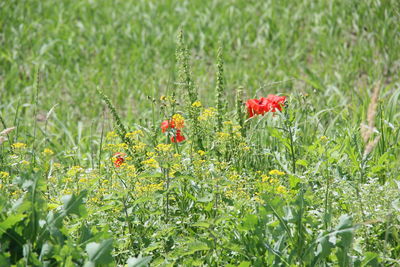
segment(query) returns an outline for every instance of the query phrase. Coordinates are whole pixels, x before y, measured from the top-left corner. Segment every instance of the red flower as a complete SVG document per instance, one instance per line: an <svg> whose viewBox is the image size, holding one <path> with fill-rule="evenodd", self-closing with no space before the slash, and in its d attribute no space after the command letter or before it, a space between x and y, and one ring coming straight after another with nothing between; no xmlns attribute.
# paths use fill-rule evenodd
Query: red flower
<svg viewBox="0 0 400 267"><path fill-rule="evenodd" d="M119 167L124 163L126 154L124 153L118 152L113 155L113 160L114 166L118 168Z"/></svg>
<svg viewBox="0 0 400 267"><path fill-rule="evenodd" d="M175 128L175 125L173 120L166 120L162 122L161 125L162 132L165 133L168 129L169 128Z"/></svg>
<svg viewBox="0 0 400 267"><path fill-rule="evenodd" d="M268 98L262 97L259 99L250 99L246 102L247 110L248 108L249 117L253 117L255 115L260 114L258 115L263 115L267 112L276 112L276 110L282 111L282 105L283 107L286 100L286 97L284 96L268 95Z"/></svg>
<svg viewBox="0 0 400 267"><path fill-rule="evenodd" d="M176 129L173 131L171 131L173 134L170 139L172 143L181 142L185 140L185 138L182 134L181 130L184 126L184 120L182 116L177 114L172 117L172 120L166 120L161 123L161 129L163 133L167 132L169 128L170 129Z"/></svg>
<svg viewBox="0 0 400 267"><path fill-rule="evenodd" d="M171 142L176 143L177 143L181 142L185 140L185 138L182 134L181 136L181 131L179 130L176 131L176 136L173 136L169 139L171 139Z"/></svg>

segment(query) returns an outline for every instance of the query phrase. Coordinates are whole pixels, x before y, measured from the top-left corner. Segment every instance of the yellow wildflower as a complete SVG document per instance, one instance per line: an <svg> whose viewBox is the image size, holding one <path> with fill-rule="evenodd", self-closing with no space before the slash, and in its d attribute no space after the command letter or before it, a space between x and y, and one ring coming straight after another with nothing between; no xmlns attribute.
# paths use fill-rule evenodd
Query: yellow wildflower
<svg viewBox="0 0 400 267"><path fill-rule="evenodd" d="M156 146L155 150L161 153L166 153L172 151L172 145L170 144L160 144Z"/></svg>
<svg viewBox="0 0 400 267"><path fill-rule="evenodd" d="M211 118L214 117L217 111L215 108L211 107L207 109L204 109L202 113L198 118L200 121L207 121Z"/></svg>
<svg viewBox="0 0 400 267"><path fill-rule="evenodd" d="M142 161L142 165L143 164L151 168L158 168L159 166L157 161L153 158L150 158L144 161Z"/></svg>
<svg viewBox="0 0 400 267"><path fill-rule="evenodd" d="M28 146L24 143L18 143L20 142L12 144L12 148L15 149L24 149Z"/></svg>
<svg viewBox="0 0 400 267"><path fill-rule="evenodd" d="M281 171L274 169L276 170L272 170L268 173L271 175L276 175L280 176L285 175L285 173Z"/></svg>
<svg viewBox="0 0 400 267"><path fill-rule="evenodd" d="M0 177L4 179L9 177L10 176L8 172L1 171L0 173Z"/></svg>
<svg viewBox="0 0 400 267"><path fill-rule="evenodd" d="M45 148L42 153L46 156L50 156L54 154L54 153L51 149L47 148Z"/></svg>
<svg viewBox="0 0 400 267"><path fill-rule="evenodd" d="M193 104L192 102L192 107L196 107L199 108L203 105L202 104L201 102L197 100L197 102L196 100Z"/></svg>
<svg viewBox="0 0 400 267"><path fill-rule="evenodd" d="M286 187L285 187L281 185L279 185L276 190L277 192L281 194L285 194L287 192Z"/></svg>

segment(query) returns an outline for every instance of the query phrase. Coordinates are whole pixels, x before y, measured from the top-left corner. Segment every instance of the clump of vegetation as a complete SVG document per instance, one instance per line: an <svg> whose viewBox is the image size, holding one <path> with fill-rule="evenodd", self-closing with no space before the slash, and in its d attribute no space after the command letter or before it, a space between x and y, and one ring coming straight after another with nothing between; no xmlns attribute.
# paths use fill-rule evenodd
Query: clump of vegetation
<svg viewBox="0 0 400 267"><path fill-rule="evenodd" d="M219 47L213 47L215 56L212 75L207 75L209 90L205 91L197 80L198 70L192 66L196 52L180 30L174 50L176 60L168 87L140 101L137 114L121 104L133 95L112 94L102 82L88 90L78 89L91 96L91 102L77 104L73 115L67 115L52 102L48 112L43 112L41 98L51 73L44 65L33 74L21 70L21 77L29 85L30 103L10 102L8 109L1 105L0 160L0 266L292 266L388 266L400 264L400 198L400 162L400 118L398 77L393 75L390 81L381 76L371 76L354 98L336 93L339 89L322 79L323 73L317 74L308 69L296 75L296 81L288 80L263 86L256 92L247 89L252 85L234 86L229 84L233 48L221 41ZM90 123L83 114L94 102L96 114ZM4 86L15 77L11 68ZM386 28L392 32L394 27L389 20ZM153 9L152 4L141 4L147 9ZM68 103L70 92L63 92ZM80 29L85 30L84 24L78 23ZM11 53L2 55L10 60ZM359 13L370 12L360 8Z"/></svg>

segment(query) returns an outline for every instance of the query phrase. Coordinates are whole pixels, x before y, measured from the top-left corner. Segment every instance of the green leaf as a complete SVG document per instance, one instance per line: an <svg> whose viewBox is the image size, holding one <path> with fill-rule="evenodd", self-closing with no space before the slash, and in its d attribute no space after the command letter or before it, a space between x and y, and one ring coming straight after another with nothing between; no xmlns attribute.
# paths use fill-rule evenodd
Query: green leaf
<svg viewBox="0 0 400 267"><path fill-rule="evenodd" d="M247 230L249 230L254 229L258 222L258 217L256 215L252 214L248 214L243 220L242 227L242 229Z"/></svg>
<svg viewBox="0 0 400 267"><path fill-rule="evenodd" d="M296 161L296 165L298 165L306 167L308 166L308 162L306 160L300 159Z"/></svg>
<svg viewBox="0 0 400 267"><path fill-rule="evenodd" d="M17 223L21 221L23 218L27 217L27 214L23 214L19 213L10 216L4 221L0 223L0 231L3 232L4 232L13 226Z"/></svg>
<svg viewBox="0 0 400 267"><path fill-rule="evenodd" d="M83 190L77 195L79 196L75 196L75 194L70 195L66 195L62 197L63 206L62 207L62 213L65 217L66 216L70 214L75 214L79 216L82 216L86 214L86 212L83 205L83 199L87 194L87 190Z"/></svg>
<svg viewBox="0 0 400 267"><path fill-rule="evenodd" d="M251 262L247 261L243 261L237 266L240 267L249 267L251 264Z"/></svg>
<svg viewBox="0 0 400 267"><path fill-rule="evenodd" d="M378 254L377 254L373 252L366 252L364 256L364 258L361 264L362 267L367 266L377 266L379 265L378 260Z"/></svg>
<svg viewBox="0 0 400 267"><path fill-rule="evenodd" d="M94 266L97 264L107 264L112 262L113 260L111 253L113 247L112 244L112 239L109 239L105 240L100 243L92 242L86 245L86 251L88 254L89 258L89 262L86 263L85 266Z"/></svg>
<svg viewBox="0 0 400 267"><path fill-rule="evenodd" d="M128 267L139 267L148 266L152 258L151 256L145 257L140 256L136 258L132 257L128 259L127 264Z"/></svg>

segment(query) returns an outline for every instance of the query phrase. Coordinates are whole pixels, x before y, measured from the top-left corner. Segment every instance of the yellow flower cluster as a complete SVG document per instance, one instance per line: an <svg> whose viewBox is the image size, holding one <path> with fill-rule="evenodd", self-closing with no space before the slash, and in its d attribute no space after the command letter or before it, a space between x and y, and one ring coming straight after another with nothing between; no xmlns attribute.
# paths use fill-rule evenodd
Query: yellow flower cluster
<svg viewBox="0 0 400 267"><path fill-rule="evenodd" d="M143 184L139 182L136 182L135 186L135 190L138 195L141 195L156 192L154 191L162 190L163 188L163 182L159 183L149 184Z"/></svg>
<svg viewBox="0 0 400 267"><path fill-rule="evenodd" d="M49 156L50 156L54 154L54 153L51 149L47 148L45 148L42 153L44 154L42 155Z"/></svg>
<svg viewBox="0 0 400 267"><path fill-rule="evenodd" d="M158 162L152 157L144 161L142 161L142 164L150 168L158 168L159 166Z"/></svg>
<svg viewBox="0 0 400 267"><path fill-rule="evenodd" d="M197 100L198 101L196 101L192 103L192 107L194 107L198 108L202 107L202 103L201 102Z"/></svg>
<svg viewBox="0 0 400 267"><path fill-rule="evenodd" d="M128 148L128 145L125 143L120 143L116 144L108 144L105 146L105 150L116 152L118 152L124 150Z"/></svg>
<svg viewBox="0 0 400 267"><path fill-rule="evenodd" d="M278 179L274 178L270 178L270 177L266 175L262 175L261 178L262 178L262 182L265 183L275 184L278 183Z"/></svg>
<svg viewBox="0 0 400 267"><path fill-rule="evenodd" d="M12 148L17 150L20 149L24 149L28 146L24 143L21 143L20 142L12 144Z"/></svg>
<svg viewBox="0 0 400 267"><path fill-rule="evenodd" d="M178 114L174 114L172 117L172 119L175 125L175 128L180 129L182 129L184 126L184 117L182 115Z"/></svg>
<svg viewBox="0 0 400 267"><path fill-rule="evenodd" d="M0 178L5 179L9 177L10 176L8 172L1 171L0 174Z"/></svg>
<svg viewBox="0 0 400 267"><path fill-rule="evenodd" d="M221 140L224 140L229 139L230 135L228 133L222 132L217 132L217 138Z"/></svg>
<svg viewBox="0 0 400 267"><path fill-rule="evenodd" d="M286 187L282 185L279 185L276 190L279 194L283 194L287 193Z"/></svg>
<svg viewBox="0 0 400 267"><path fill-rule="evenodd" d="M89 179L87 177L84 177L80 178L78 182L81 183L85 184L89 182Z"/></svg>
<svg viewBox="0 0 400 267"><path fill-rule="evenodd" d="M214 117L216 115L217 111L215 108L211 107L207 109L205 109L203 110L201 115L198 117L199 121L207 121Z"/></svg>
<svg viewBox="0 0 400 267"><path fill-rule="evenodd" d="M285 175L285 173L281 171L274 169L276 170L272 170L268 173L271 175L275 175L280 176Z"/></svg>
<svg viewBox="0 0 400 267"><path fill-rule="evenodd" d="M160 144L156 146L155 150L160 153L167 153L172 151L172 149L173 149L171 144Z"/></svg>
<svg viewBox="0 0 400 267"><path fill-rule="evenodd" d="M132 148L133 148L134 151L138 153L139 152L143 152L145 150L146 146L146 144L142 142L138 141L136 141Z"/></svg>

